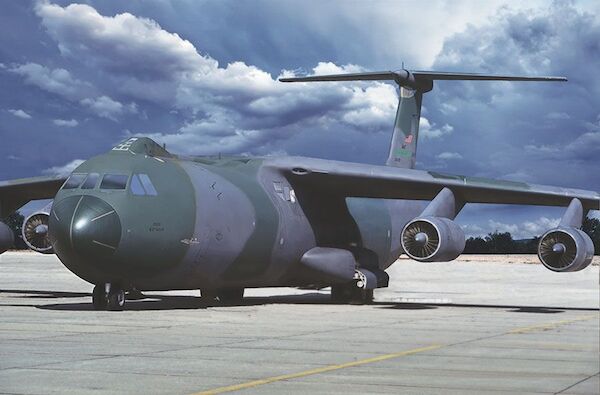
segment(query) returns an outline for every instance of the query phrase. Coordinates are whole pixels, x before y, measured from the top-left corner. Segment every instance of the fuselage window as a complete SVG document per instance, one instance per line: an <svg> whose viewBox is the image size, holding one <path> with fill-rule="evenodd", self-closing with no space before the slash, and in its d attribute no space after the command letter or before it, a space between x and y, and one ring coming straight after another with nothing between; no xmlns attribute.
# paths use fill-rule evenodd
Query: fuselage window
<svg viewBox="0 0 600 395"><path fill-rule="evenodd" d="M126 189L128 177L127 175L110 174L106 174L103 178L99 189L114 190L122 190Z"/></svg>
<svg viewBox="0 0 600 395"><path fill-rule="evenodd" d="M71 174L71 175L64 184L63 189L74 189L79 187L84 180L87 174Z"/></svg>
<svg viewBox="0 0 600 395"><path fill-rule="evenodd" d="M99 174L97 173L90 173L81 187L83 189L94 189L96 185L99 178Z"/></svg>

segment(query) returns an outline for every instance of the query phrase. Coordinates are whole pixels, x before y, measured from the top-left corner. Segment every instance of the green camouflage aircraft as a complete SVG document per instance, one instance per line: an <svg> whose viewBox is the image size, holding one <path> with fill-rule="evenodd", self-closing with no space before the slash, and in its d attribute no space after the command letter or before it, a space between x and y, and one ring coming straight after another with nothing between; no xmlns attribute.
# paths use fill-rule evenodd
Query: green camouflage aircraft
<svg viewBox="0 0 600 395"><path fill-rule="evenodd" d="M125 291L200 289L203 296L229 303L241 300L245 288L281 286L300 287L331 287L334 301L370 302L375 288L386 287L389 279L385 271L403 253L420 262L451 261L462 253L465 243L464 232L453 220L466 203L489 203L558 206L568 207L558 227L547 231L539 242L538 255L545 268L558 272L580 271L590 264L594 251L591 239L579 229L588 210L600 208L600 196L597 192L444 174L414 169L422 98L438 80L565 81L564 77L524 77L402 70L389 72L286 78L281 82L371 80L394 80L400 87L400 98L386 167L300 157L194 157L174 155L148 137L130 137L108 152L87 160L66 177L42 177L0 182L0 219L32 199L53 198L52 206L25 218L22 237L33 250L55 254L70 271L94 285L93 304L96 309L120 310L125 304ZM0 221L0 252L13 244L13 233Z"/></svg>

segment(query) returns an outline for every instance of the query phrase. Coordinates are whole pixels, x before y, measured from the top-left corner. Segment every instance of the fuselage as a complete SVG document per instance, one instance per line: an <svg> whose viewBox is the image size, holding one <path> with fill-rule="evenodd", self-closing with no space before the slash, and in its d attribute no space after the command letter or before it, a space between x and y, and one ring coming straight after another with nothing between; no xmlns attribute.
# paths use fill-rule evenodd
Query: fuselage
<svg viewBox="0 0 600 395"><path fill-rule="evenodd" d="M410 201L354 198L317 202L304 202L273 163L277 158L237 158L175 157L147 138L134 138L118 146L109 153L92 158L79 166L56 195L50 216L49 230L54 250L66 267L85 280L95 284L114 283L141 290L192 289L218 289L234 287L297 286L312 283L303 273L299 262L304 253L316 246L341 248L351 250L360 264L385 269L396 260L401 251L399 240L403 226L422 210L424 204Z"/></svg>

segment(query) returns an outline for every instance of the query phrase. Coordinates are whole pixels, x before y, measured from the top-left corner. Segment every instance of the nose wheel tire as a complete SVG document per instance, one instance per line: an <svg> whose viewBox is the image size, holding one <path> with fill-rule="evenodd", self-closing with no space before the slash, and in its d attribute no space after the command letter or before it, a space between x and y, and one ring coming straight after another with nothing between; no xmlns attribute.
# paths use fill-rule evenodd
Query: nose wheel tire
<svg viewBox="0 0 600 395"><path fill-rule="evenodd" d="M104 284L99 284L94 287L92 298L94 309L99 310L122 311L125 303L125 292L121 287L110 284L108 287Z"/></svg>

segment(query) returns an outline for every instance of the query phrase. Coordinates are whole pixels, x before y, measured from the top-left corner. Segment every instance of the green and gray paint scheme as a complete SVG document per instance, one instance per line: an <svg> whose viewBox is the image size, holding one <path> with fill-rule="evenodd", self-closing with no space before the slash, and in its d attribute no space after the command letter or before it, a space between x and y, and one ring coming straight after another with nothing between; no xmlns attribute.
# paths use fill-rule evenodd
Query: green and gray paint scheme
<svg viewBox="0 0 600 395"><path fill-rule="evenodd" d="M400 85L401 92L387 166L377 166L300 157L191 157L174 155L149 138L130 137L109 152L84 161L72 174L100 174L95 187L64 189L64 177L17 180L0 183L0 212L3 217L31 199L54 198L48 221L49 237L54 251L68 269L90 283L118 285L121 289L155 290L198 289L208 292L249 287L355 285L368 289L386 286L387 276L384 271L405 251L413 258L423 260L452 259L462 251L460 239L462 232L452 221L465 203L494 203L569 206L562 223L567 229L576 228L587 210L599 208L600 195L595 192L442 174L414 169L422 95L431 90L435 79L504 80L562 80L555 77L516 77L400 70L396 72L367 73L282 79L286 82L301 81L392 80ZM157 194L134 194L131 186L135 174L147 174ZM128 175L126 189L100 189L100 180L107 174ZM410 253L413 244L426 249L433 239L428 229L437 230L438 243L431 254ZM553 239L550 249L571 248L568 241ZM11 242L0 225L0 250ZM446 238L451 245L444 256L443 249Z"/></svg>

